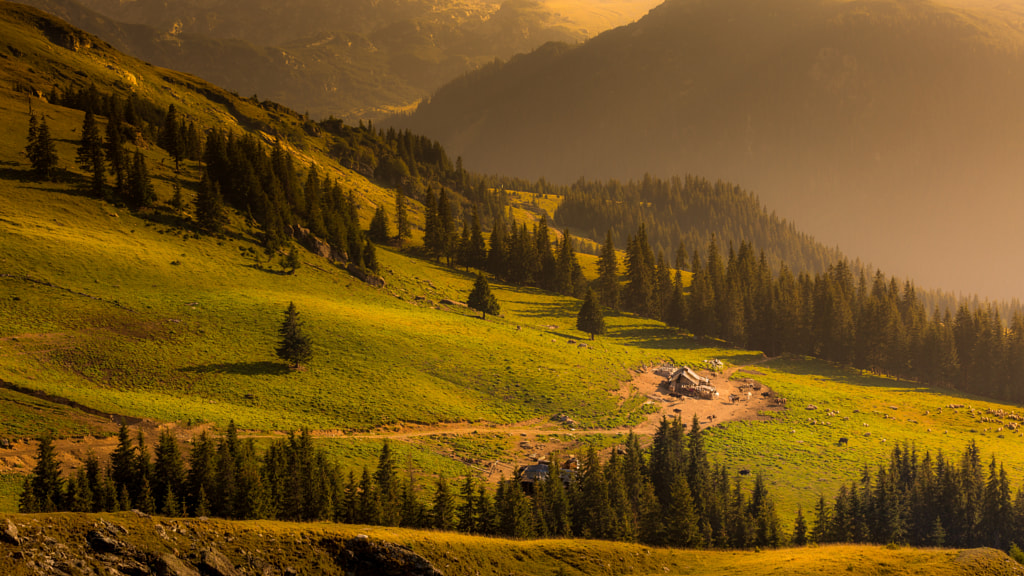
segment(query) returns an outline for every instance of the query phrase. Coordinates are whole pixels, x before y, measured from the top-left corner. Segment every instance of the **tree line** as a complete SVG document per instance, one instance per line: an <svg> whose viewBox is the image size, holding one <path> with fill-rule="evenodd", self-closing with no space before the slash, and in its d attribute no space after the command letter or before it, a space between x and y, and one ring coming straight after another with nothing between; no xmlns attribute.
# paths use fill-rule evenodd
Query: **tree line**
<svg viewBox="0 0 1024 576"><path fill-rule="evenodd" d="M989 303L972 308L965 300L954 310L926 309L915 285L875 271L874 275L841 259L822 272L793 274L785 264L774 274L763 251L758 256L750 243L743 242L723 258L715 239L709 241L703 258L697 250L689 255L682 244L675 253L675 274L662 252L655 258L643 224L628 241L624 273L621 277L610 232L598 260L599 277L592 284L603 307L626 310L692 331L693 335L720 338L740 347L764 351L771 356L787 353L809 355L886 375L1016 402L1024 401L1024 326L1024 314L1016 310L1008 322L1001 317L998 306ZM688 266L693 271L688 292L684 289L680 269Z"/></svg>
<svg viewBox="0 0 1024 576"><path fill-rule="evenodd" d="M808 542L894 543L918 546L948 546L961 548L990 547L1006 550L1016 543L1024 542L1024 488L1013 494L1005 468L992 457L987 467L983 464L979 447L972 441L958 458L948 458L940 451L934 457L929 453L920 454L912 447L906 445L894 447L887 464L880 465L874 473L865 467L860 478L840 487L834 497L829 499L822 495L810 514L810 527L801 509L798 515L794 535L794 543L801 544Z"/></svg>
<svg viewBox="0 0 1024 576"><path fill-rule="evenodd" d="M500 210L493 215L491 232L488 241L484 240L478 211L474 209L471 218L462 218L461 225L450 208L450 201L443 189L437 197L428 189L425 200L426 223L424 237L424 250L429 257L446 262L450 265L485 271L510 284L535 286L555 293L583 298L588 285L576 255L576 242L566 230L556 239L543 216L532 226L517 222L511 212Z"/></svg>
<svg viewBox="0 0 1024 576"><path fill-rule="evenodd" d="M798 271L819 272L841 256L838 250L825 247L807 234L799 232L793 224L767 211L755 195L727 182L714 182L695 176L676 177L664 180L647 175L642 180L623 183L613 180L603 182L581 180L560 191L564 197L554 215L554 220L559 226L568 227L597 242L604 240L601 232L610 231L617 246L622 247L627 237L643 223L654 252L668 253L681 243L693 247L705 247L713 235L723 244L749 242L756 250L764 252L773 268L783 263Z"/></svg>
<svg viewBox="0 0 1024 576"><path fill-rule="evenodd" d="M259 456L252 440L240 440L233 422L219 441L200 433L186 455L169 431L162 431L152 459L141 431L133 441L126 425L120 428L117 445L106 467L92 454L76 474L64 479L50 437L40 439L36 466L24 485L19 506L22 512L137 510L170 516L214 516L239 519L265 518L298 521L327 521L448 530L516 538L580 537L685 547L744 548L754 546L776 546L787 542L764 479L757 475L750 490L725 468L710 464L697 417L689 427L678 420L662 420L650 449L643 449L634 434L603 464L592 446L573 472L565 474L555 454L551 457L547 476L526 486L522 474L499 481L495 492L471 476L451 482L442 475L433 482L433 490L421 494L411 462L403 471L389 443L384 441L375 470L342 472L313 441L308 429L273 443Z"/></svg>
<svg viewBox="0 0 1024 576"><path fill-rule="evenodd" d="M193 206L197 228L219 235L227 222L227 208L234 208L252 226L259 226L261 242L269 255L282 249L294 235L292 227L303 227L330 245L334 254L371 270L376 269L372 241L360 228L357 202L351 190L346 192L314 163L301 175L297 162L279 139L270 149L250 133L237 134L216 127L204 129L172 105L165 110L133 94L125 98L90 87L78 89L73 87L51 94L51 102L86 112L75 162L87 173L87 187L94 196L112 202L122 202L135 209L156 208L156 198L141 147L149 141L166 150L178 174L184 161L201 162L202 172ZM452 164L438 143L406 132L376 131L370 126L349 127L332 118L320 124L314 133L327 140L340 162L398 190L400 204L409 196L425 201L424 183L429 190L436 186L448 199L456 215L471 203L485 208L484 220L501 207L501 196L475 185L459 160ZM54 177L59 160L44 117L41 122L31 114L27 155L38 180ZM182 196L182 185L176 177L170 207L181 216L187 207ZM412 236L407 215L399 215L398 241ZM376 242L391 242L387 233ZM105 128L100 125L102 116L107 120Z"/></svg>

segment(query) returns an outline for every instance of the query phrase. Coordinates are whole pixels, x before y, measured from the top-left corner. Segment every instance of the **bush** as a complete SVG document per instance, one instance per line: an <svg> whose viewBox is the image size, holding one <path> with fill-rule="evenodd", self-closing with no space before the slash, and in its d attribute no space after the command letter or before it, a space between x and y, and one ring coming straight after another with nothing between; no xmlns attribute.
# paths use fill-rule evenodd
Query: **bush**
<svg viewBox="0 0 1024 576"><path fill-rule="evenodd" d="M1024 552L1015 543L1011 543L1008 553L1008 555L1020 564L1024 564Z"/></svg>

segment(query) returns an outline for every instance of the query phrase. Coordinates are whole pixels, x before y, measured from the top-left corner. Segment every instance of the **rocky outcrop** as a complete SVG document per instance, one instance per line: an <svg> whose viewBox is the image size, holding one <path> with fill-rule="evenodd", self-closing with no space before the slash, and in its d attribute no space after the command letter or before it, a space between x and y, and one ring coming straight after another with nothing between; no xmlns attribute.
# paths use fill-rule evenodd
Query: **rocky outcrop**
<svg viewBox="0 0 1024 576"><path fill-rule="evenodd" d="M343 574L347 576L443 576L429 561L408 548L364 536L353 538L326 535L321 532L307 532L298 525L295 531L277 532L262 525L201 519L161 518L124 512L117 515L15 515L9 518L0 517L0 576L11 574L34 574L42 576L83 576L90 574L141 576L297 576L309 574Z"/></svg>
<svg viewBox="0 0 1024 576"><path fill-rule="evenodd" d="M289 226L289 233L292 238L302 246L311 252L332 262L347 261L347 254L342 251L334 250L327 242L313 234L309 229L297 225Z"/></svg>
<svg viewBox="0 0 1024 576"><path fill-rule="evenodd" d="M405 547L363 536L344 541L335 561L346 571L359 576L369 575L392 576L444 576L429 561Z"/></svg>
<svg viewBox="0 0 1024 576"><path fill-rule="evenodd" d="M233 565L225 556L215 549L207 549L202 551L200 555L199 568L206 576L238 576L238 573Z"/></svg>
<svg viewBox="0 0 1024 576"><path fill-rule="evenodd" d="M381 277L368 271L353 263L349 263L346 267L346 270L352 275L365 283L377 288L383 288L386 284L385 280Z"/></svg>
<svg viewBox="0 0 1024 576"><path fill-rule="evenodd" d="M186 564L182 560L171 554L165 553L155 556L152 560L150 564L155 576L201 576L198 572Z"/></svg>
<svg viewBox="0 0 1024 576"><path fill-rule="evenodd" d="M0 525L0 541L17 546L21 544L18 534L18 529L10 519L5 519Z"/></svg>

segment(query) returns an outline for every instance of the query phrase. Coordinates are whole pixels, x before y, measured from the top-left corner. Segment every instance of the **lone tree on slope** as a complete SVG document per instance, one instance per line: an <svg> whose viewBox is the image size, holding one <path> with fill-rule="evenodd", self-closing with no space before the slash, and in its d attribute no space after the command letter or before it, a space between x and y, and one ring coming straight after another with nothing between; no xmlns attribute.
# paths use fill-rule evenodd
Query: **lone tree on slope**
<svg viewBox="0 0 1024 576"><path fill-rule="evenodd" d="M290 303L285 315L285 320L279 331L281 342L276 351L277 356L288 363L293 369L297 369L301 363L308 362L312 356L312 342L303 332L301 322L298 318L298 313L294 303Z"/></svg>
<svg viewBox="0 0 1024 576"><path fill-rule="evenodd" d="M38 180L50 180L57 167L58 159L54 141L51 137L49 128L44 114L41 121L37 121L36 115L32 112L30 119L28 142L25 150L32 167L33 173Z"/></svg>
<svg viewBox="0 0 1024 576"><path fill-rule="evenodd" d="M489 313L495 315L500 313L500 307L496 299L490 291L488 283L482 274L478 274L472 291L467 300L467 305L472 309L482 312L482 318L486 320L486 314Z"/></svg>
<svg viewBox="0 0 1024 576"><path fill-rule="evenodd" d="M594 292L592 289L588 289L586 296L577 317L577 329L589 333L592 341L595 334L604 334L606 330L603 314Z"/></svg>

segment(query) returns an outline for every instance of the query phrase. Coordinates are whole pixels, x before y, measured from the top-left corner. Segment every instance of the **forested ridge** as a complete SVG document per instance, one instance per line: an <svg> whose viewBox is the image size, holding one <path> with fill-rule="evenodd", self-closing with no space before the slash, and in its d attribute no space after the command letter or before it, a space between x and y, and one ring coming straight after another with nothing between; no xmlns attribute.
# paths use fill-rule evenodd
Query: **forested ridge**
<svg viewBox="0 0 1024 576"><path fill-rule="evenodd" d="M665 181L648 175L641 180L622 183L615 181L597 182L579 181L564 190L564 198L554 215L554 223L583 234L598 242L603 239L603 231L611 230L613 238L621 245L626 237L644 223L650 243L655 252L669 254L682 242L685 246L702 247L713 237L724 246L748 242L755 250L765 252L773 269L783 262L791 269L810 272L820 272L842 255L837 249L825 247L790 223L767 211L755 195L727 182L713 182L697 176L675 177Z"/></svg>
<svg viewBox="0 0 1024 576"><path fill-rule="evenodd" d="M19 507L24 512L137 510L169 516L214 516L237 519L274 519L296 521L325 521L447 530L515 538L577 537L635 542L678 547L727 548L778 546L788 541L766 483L759 474L748 487L742 477L711 463L696 416L689 427L678 419L663 419L649 449L641 448L638 436L631 434L604 464L593 447L578 462L566 455L551 454L544 476L525 483L521 470L512 478L502 478L494 491L471 476L460 479L437 478L426 494L416 482L420 472L401 464L386 441L380 453L376 470L341 470L313 442L308 430L277 441L259 455L251 439L241 440L232 422L222 438L215 440L203 433L192 442L187 455L168 430L162 433L152 456L141 435L133 442L127 427L122 426L117 447L107 467L92 455L72 477L64 478L49 438L41 438L34 472L26 480ZM574 466L562 468L561 459L573 460Z"/></svg>

